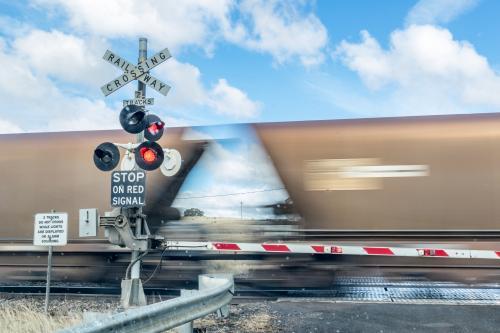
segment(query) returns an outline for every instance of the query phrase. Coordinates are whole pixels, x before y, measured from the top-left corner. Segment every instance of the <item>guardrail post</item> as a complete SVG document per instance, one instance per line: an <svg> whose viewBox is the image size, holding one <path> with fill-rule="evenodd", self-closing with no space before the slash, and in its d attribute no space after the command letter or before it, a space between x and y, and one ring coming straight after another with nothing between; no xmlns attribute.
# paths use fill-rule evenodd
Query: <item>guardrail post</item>
<svg viewBox="0 0 500 333"><path fill-rule="evenodd" d="M193 333L193 321L190 321L176 328L175 331L178 333ZM186 290L182 289L180 295L181 297L185 296L196 295L197 292L198 294L198 290Z"/></svg>
<svg viewBox="0 0 500 333"><path fill-rule="evenodd" d="M201 291L206 289L210 289L215 287L221 283L221 281L231 281L232 284L231 293L234 294L234 278L232 274L206 274L202 275L199 275L198 279L199 289ZM218 317L222 317L227 318L229 314L229 304L224 306L223 306L215 312L217 313Z"/></svg>

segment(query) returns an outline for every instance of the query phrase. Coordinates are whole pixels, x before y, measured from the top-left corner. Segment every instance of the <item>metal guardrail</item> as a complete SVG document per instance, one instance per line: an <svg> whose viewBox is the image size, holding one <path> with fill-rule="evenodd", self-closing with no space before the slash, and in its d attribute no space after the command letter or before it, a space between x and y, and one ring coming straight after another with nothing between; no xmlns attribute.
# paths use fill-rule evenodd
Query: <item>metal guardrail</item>
<svg viewBox="0 0 500 333"><path fill-rule="evenodd" d="M232 275L228 274L208 274L199 276L199 290L190 292L177 298L145 306L132 309L108 316L104 315L94 319L92 322L87 322L59 331L59 333L93 333L116 332L130 333L143 332L161 332L185 324L221 309L221 313L227 307L233 296L234 290L234 281Z"/></svg>

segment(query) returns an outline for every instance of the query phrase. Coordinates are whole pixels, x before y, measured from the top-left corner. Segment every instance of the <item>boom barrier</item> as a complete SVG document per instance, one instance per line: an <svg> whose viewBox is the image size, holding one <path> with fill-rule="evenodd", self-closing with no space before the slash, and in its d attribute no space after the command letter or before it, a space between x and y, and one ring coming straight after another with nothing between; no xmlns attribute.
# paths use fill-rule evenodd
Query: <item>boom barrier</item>
<svg viewBox="0 0 500 333"><path fill-rule="evenodd" d="M179 241L165 241L163 246L169 250L213 251L239 253L239 252L274 253L307 254L351 255L385 256L404 257L429 257L479 259L500 259L500 250L481 250L459 249L427 248L395 247L379 247L348 245L320 244L286 243L247 243L225 242L201 242Z"/></svg>

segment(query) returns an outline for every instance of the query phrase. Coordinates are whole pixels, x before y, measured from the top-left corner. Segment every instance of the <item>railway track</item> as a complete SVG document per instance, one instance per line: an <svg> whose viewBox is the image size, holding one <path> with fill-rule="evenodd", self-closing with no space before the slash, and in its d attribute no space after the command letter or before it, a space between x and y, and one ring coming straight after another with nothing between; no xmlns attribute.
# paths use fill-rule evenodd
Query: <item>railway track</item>
<svg viewBox="0 0 500 333"><path fill-rule="evenodd" d="M375 279L371 282L354 278L340 281L335 285L328 288L280 288L250 289L237 285L235 290L233 303L237 304L264 300L273 301L283 298L302 298L327 299L331 301L353 301L403 303L412 302L416 303L421 302L464 304L483 304L500 305L500 284L486 284L474 286L454 283L446 283L386 282ZM51 294L55 296L76 296L81 297L94 296L119 297L121 290L119 286L102 286L64 285L60 284L51 287ZM19 284L17 285L0 285L0 293L7 294L38 296L43 296L45 291L45 285ZM145 287L145 294L151 297L160 299L176 297L180 295L180 289Z"/></svg>
<svg viewBox="0 0 500 333"><path fill-rule="evenodd" d="M311 229L300 229L295 225L270 225L260 221L254 221L250 223L246 222L241 225L230 226L207 225L199 223L175 222L161 228L158 233L163 235L168 239L182 240L187 241L229 239L245 237L247 241L315 241L319 240L332 242L339 241L388 241L392 242L407 241L418 241L422 242L433 241L447 241L460 240L468 242L487 241L500 241L500 230L410 230L406 231L398 230L333 230ZM11 245L32 245L32 238L10 238L2 237L0 241L0 246ZM101 246L110 246L107 239L80 239L69 239L68 244L97 244ZM245 235L240 234L244 231Z"/></svg>
<svg viewBox="0 0 500 333"><path fill-rule="evenodd" d="M144 258L142 269L146 293L161 295L167 297L176 295L180 289L192 289L196 287L196 279L199 274L214 272L229 272L234 273L239 297L332 297L336 295L341 299L346 295L366 294L381 295L381 299L390 299L388 290L398 290L397 295L404 295L403 290L412 290L426 284L428 289L439 287L442 292L453 283L462 290L484 288L494 291L500 279L500 262L478 259L473 260L429 258L392 258L377 256L327 256L319 254L285 254L223 253L188 251L166 251L160 264L160 252L152 253ZM119 284L130 261L130 251L109 244L106 240L72 240L67 246L55 249L53 263L53 292L63 294L101 294L116 295L120 293ZM46 264L46 249L32 246L31 240L9 239L0 239L0 280L5 282L0 288L0 292L43 293ZM387 231L375 232L332 231L329 235L319 234L327 240L348 244L355 242L377 245L387 243L389 238L391 244L424 244L445 244L449 246L483 248L498 247L500 232L482 232L460 231L436 233L419 231L415 232ZM94 283L94 285L79 289L78 283ZM308 231L307 236L317 237L317 231ZM29 281L32 285L23 285L21 281Z"/></svg>
<svg viewBox="0 0 500 333"><path fill-rule="evenodd" d="M349 230L303 229L296 224L276 224L280 222L269 223L269 221L236 221L232 224L210 224L198 222L174 221L158 229L158 233L175 240L213 240L230 239L236 241L240 238L257 242L282 240L283 241L387 241L428 241L432 240L449 241L459 240L466 241L500 241L500 230L358 230Z"/></svg>

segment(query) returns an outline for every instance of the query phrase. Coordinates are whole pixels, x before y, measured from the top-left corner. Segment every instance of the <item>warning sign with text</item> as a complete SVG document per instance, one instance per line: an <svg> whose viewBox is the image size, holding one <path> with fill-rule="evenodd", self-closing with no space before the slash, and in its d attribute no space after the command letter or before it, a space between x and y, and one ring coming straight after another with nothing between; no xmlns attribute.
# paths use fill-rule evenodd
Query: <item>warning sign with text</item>
<svg viewBox="0 0 500 333"><path fill-rule="evenodd" d="M111 206L116 207L134 207L145 206L145 182L146 175L144 171L116 171L112 173L111 190Z"/></svg>
<svg viewBox="0 0 500 333"><path fill-rule="evenodd" d="M33 244L41 246L59 246L66 245L67 241L67 223L68 217L67 213L40 213L35 215L35 223Z"/></svg>

